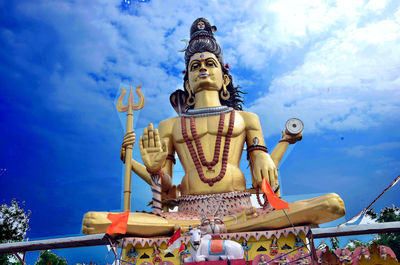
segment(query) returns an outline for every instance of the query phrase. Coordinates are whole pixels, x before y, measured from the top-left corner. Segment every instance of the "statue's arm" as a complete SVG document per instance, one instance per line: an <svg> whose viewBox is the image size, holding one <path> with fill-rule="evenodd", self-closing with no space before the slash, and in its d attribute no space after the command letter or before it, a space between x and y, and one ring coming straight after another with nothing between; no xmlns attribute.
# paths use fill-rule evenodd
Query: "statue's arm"
<svg viewBox="0 0 400 265"><path fill-rule="evenodd" d="M272 187L278 185L277 180L278 175L276 167L270 155L266 151L265 144L260 122L258 117L256 114L247 112L241 112L243 118L245 122L246 132L246 140L248 156L251 169L253 185L254 187L261 186L262 180L264 176Z"/></svg>
<svg viewBox="0 0 400 265"><path fill-rule="evenodd" d="M135 173L136 174L144 180L147 184L151 185L151 179L150 175L147 171L145 166L137 161L133 159L131 161L132 169Z"/></svg>
<svg viewBox="0 0 400 265"><path fill-rule="evenodd" d="M277 167L279 166L280 162L288 148L290 144L293 144L302 139L303 132L302 134L302 132L296 135L291 135L287 134L285 130L283 132L282 130L282 135L281 139L275 147L271 153L271 157Z"/></svg>
<svg viewBox="0 0 400 265"><path fill-rule="evenodd" d="M172 185L173 168L174 164L172 159L171 158L175 156L175 149L173 145L173 139L172 134L173 128L176 118L172 118L172 119L165 120L160 123L159 126L160 139L166 143L166 147L167 155L171 157L169 159L168 156L163 165L162 170L164 174L163 173L162 181L163 191L166 191L170 189Z"/></svg>

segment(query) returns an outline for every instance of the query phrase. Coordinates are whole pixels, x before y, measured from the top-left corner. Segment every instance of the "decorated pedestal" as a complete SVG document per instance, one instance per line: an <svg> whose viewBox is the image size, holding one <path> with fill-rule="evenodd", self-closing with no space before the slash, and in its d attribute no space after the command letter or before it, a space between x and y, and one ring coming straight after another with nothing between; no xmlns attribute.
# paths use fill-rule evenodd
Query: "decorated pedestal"
<svg viewBox="0 0 400 265"><path fill-rule="evenodd" d="M244 232L238 233L227 233L219 234L220 238L215 240L221 240L228 239L239 243L244 250L243 261L237 260L234 262L243 264L261 265L273 260L270 264L285 264L296 260L305 264L311 264L311 260L309 251L310 245L307 236L310 232L310 228L306 226L299 226L297 227L267 231ZM133 237L124 239L123 246L126 250L123 260L133 264L141 265L172 264L176 265L183 264L183 259L189 256L191 245L189 236L183 236L182 241L184 246L180 249L179 248L171 252L164 252L167 248L167 243L170 237L145 238ZM226 264L226 261L217 261L222 264ZM208 263L217 264L217 262L206 262Z"/></svg>

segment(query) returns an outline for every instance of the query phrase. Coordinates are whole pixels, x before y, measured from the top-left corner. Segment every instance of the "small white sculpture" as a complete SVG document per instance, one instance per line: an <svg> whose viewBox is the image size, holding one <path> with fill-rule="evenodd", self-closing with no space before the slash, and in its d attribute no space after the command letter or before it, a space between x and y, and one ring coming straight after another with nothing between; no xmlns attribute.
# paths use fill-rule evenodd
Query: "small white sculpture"
<svg viewBox="0 0 400 265"><path fill-rule="evenodd" d="M193 227L189 227L189 232L185 235L190 235L191 256L184 259L185 263L188 262L214 261L222 259L222 260L243 259L244 253L241 245L235 241L229 240L219 240L221 239L213 240L211 239L211 235L207 234L202 237L203 233L200 226L196 229L191 228ZM218 253L213 253L212 249L213 243L217 243L218 249L222 251Z"/></svg>

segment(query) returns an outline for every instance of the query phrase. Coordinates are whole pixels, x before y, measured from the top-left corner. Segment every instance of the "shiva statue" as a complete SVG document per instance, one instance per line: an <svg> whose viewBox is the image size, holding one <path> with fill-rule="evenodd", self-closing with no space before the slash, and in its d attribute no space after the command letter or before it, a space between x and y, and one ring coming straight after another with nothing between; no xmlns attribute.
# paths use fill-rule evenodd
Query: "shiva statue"
<svg viewBox="0 0 400 265"><path fill-rule="evenodd" d="M243 99L241 90L233 84L233 79L228 66L224 64L222 51L214 36L216 28L203 18L197 18L190 28L190 40L185 51L185 73L183 81L183 89L174 93L176 100L171 102L174 108L179 105L178 116L160 122L157 130L151 123L145 130L139 140L139 146L143 164L131 159L132 170L147 183L152 186L153 192L161 194L158 199L153 199L154 213L131 212L128 220L127 234L138 236L154 236L171 234L178 226L187 231L189 225L198 226L202 215L222 216L227 232L234 232L284 228L291 225L320 224L342 217L345 213L344 203L338 195L333 193L311 199L289 203L290 210L287 214L282 211L276 211L269 205L257 209L251 204L250 195L258 191L264 177L279 197L278 166L289 145L301 140L302 132L294 135L283 131L282 138L271 153L268 152L258 116L253 113L242 110ZM103 233L111 222L107 219L107 212L88 212L84 217L82 231L86 234ZM252 189L247 189L245 176L239 166L245 143L249 164L251 169ZM179 186L172 185L173 170L176 154L186 172ZM135 143L135 132L125 134L121 150L121 157L124 161L126 147ZM178 212L168 212L169 201L175 201L178 207ZM160 190L156 191L155 186L159 186Z"/></svg>

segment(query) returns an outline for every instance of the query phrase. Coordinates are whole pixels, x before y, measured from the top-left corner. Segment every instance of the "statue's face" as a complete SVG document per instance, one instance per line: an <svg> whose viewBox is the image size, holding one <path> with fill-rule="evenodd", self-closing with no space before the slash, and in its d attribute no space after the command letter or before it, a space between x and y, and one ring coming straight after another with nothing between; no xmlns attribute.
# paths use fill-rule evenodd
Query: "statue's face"
<svg viewBox="0 0 400 265"><path fill-rule="evenodd" d="M200 31L201 30L205 29L205 23L203 21L199 21L197 25L197 27Z"/></svg>
<svg viewBox="0 0 400 265"><path fill-rule="evenodd" d="M224 75L220 64L217 58L213 53L207 52L203 52L201 53L197 53L192 56L189 62L188 69L188 84L186 84L186 88L191 90L192 93L195 94L203 90L214 90L219 91L222 87L223 84L228 85L230 80L228 76Z"/></svg>

